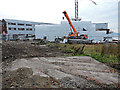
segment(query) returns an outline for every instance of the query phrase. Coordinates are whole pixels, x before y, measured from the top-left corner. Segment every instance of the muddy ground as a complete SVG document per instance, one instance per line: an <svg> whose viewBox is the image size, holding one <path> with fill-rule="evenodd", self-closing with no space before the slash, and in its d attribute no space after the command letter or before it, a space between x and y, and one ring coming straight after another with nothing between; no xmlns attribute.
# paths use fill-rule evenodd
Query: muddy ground
<svg viewBox="0 0 120 90"><path fill-rule="evenodd" d="M24 41L25 42L10 41L8 42L3 42L2 45L2 61L12 61L19 58L38 57L51 57L64 56L63 52L62 54L61 51L56 47L48 47L45 45L37 45L32 42ZM32 43L34 44L31 44Z"/></svg>
<svg viewBox="0 0 120 90"><path fill-rule="evenodd" d="M2 45L2 80L2 87L5 88L78 88L76 89L83 88L118 88L118 73L114 71L114 69L107 66L98 62L90 57L65 57L61 50L57 47L51 47L48 45L39 45L31 44L31 42L18 42L10 41L8 42L3 42Z"/></svg>
<svg viewBox="0 0 120 90"><path fill-rule="evenodd" d="M11 65L11 64L14 60L24 58L41 57L53 57L64 56L64 54L56 47L52 48L54 47L49 47L45 45L38 45L34 44L37 42L30 42L20 41L22 42L18 41L19 42L15 41L11 41L7 42L2 42L2 45L0 45L1 46L3 47L1 49L2 53L0 52L2 56L2 61L3 77L3 82L2 84L3 88L9 88L15 86L12 83L17 80L18 84L19 83L18 87L25 88L30 88L35 87L34 83L38 78L39 84L39 88L49 88L50 86L49 87L50 81L52 84L52 78L47 78L36 76L33 77L33 78L30 78L26 77L26 73L30 74L31 76L32 77L32 70L30 69L25 68L21 68L16 71L6 71L5 68L6 68ZM24 86L22 82L26 83L24 84ZM13 77L17 76L16 77L16 78ZM16 85L15 85L16 87L18 86ZM25 80L22 79L24 78ZM44 84L45 82L45 86Z"/></svg>

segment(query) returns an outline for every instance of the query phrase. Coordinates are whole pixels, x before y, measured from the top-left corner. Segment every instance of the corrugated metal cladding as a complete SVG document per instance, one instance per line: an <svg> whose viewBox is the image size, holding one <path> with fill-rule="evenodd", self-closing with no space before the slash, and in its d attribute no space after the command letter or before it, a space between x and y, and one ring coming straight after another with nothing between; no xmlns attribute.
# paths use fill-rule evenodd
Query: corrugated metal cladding
<svg viewBox="0 0 120 90"><path fill-rule="evenodd" d="M47 37L49 41L54 41L55 37L57 37L68 36L68 35L70 31L70 26L68 22L66 21L62 21L61 24L51 25L36 25L35 27L35 31L36 39L43 38L44 36L48 36ZM75 28L79 33L80 31L80 34L86 34L88 35L88 39L91 40L96 41L94 42L99 42L104 40L104 36L105 37L107 36L106 31L96 31L96 24L94 24L90 21L72 21L73 24ZM107 27L108 27L107 25L109 24L105 23L98 25L100 24L98 22L97 27L101 28L108 29Z"/></svg>
<svg viewBox="0 0 120 90"><path fill-rule="evenodd" d="M2 20L0 20L0 35L2 31Z"/></svg>
<svg viewBox="0 0 120 90"><path fill-rule="evenodd" d="M118 3L118 33L120 33L120 0ZM119 39L120 39L120 38L119 37Z"/></svg>
<svg viewBox="0 0 120 90"><path fill-rule="evenodd" d="M8 19L4 19L1 21L3 21L5 25L4 24L6 32L5 34L7 35L4 35L6 40L17 39L24 39L28 36L34 36L35 34L35 25L43 24L47 24L45 23L39 22L35 22L20 20Z"/></svg>

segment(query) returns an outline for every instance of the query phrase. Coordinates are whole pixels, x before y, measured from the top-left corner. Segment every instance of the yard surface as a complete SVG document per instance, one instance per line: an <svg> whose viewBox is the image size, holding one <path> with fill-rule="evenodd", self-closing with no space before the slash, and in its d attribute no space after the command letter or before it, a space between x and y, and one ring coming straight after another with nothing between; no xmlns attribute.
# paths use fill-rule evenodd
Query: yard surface
<svg viewBox="0 0 120 90"><path fill-rule="evenodd" d="M3 75L2 76L2 87L5 88L53 88L101 88L106 88L104 87L111 88L118 88L118 81L119 77L118 72L117 72L112 68L103 64L88 56L76 56L66 57L66 56L63 52L60 47L56 46L46 45L39 45L31 44L31 42L18 42L11 41L7 42L3 42L2 45L2 71Z"/></svg>

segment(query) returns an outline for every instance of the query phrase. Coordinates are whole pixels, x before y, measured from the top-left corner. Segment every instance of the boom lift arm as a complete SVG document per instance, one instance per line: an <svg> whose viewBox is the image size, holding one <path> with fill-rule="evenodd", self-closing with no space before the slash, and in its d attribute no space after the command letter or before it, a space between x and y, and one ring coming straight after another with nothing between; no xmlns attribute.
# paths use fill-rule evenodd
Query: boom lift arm
<svg viewBox="0 0 120 90"><path fill-rule="evenodd" d="M73 34L69 35L70 36L76 36L74 37L78 36L78 33L74 27L71 21L70 20L70 19L66 11L63 12L63 13L67 19L74 32ZM71 32L73 31L71 30L70 28Z"/></svg>
<svg viewBox="0 0 120 90"><path fill-rule="evenodd" d="M81 39L83 38L83 39L88 39L88 36L84 34L83 35L78 36L79 32L77 32L73 25L66 11L63 12L64 15L65 15L66 18L66 17L71 27L72 27L72 29L70 29L71 33L69 34L69 37L74 37L74 38ZM73 31L72 31L73 28ZM74 31L74 32L73 31Z"/></svg>

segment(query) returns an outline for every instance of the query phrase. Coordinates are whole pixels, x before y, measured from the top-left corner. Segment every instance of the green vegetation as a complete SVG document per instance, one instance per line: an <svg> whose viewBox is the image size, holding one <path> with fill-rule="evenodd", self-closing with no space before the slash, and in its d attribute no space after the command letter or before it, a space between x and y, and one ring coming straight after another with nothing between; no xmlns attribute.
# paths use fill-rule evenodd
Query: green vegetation
<svg viewBox="0 0 120 90"><path fill-rule="evenodd" d="M100 62L104 63L113 67L119 70L120 68L120 64L119 66L120 60L120 49L119 51L120 45L116 44L96 44L92 45L80 44L60 44L62 43L54 44L53 43L49 46L59 47L57 48L61 49L61 51L65 53L66 56L90 56L99 61Z"/></svg>

